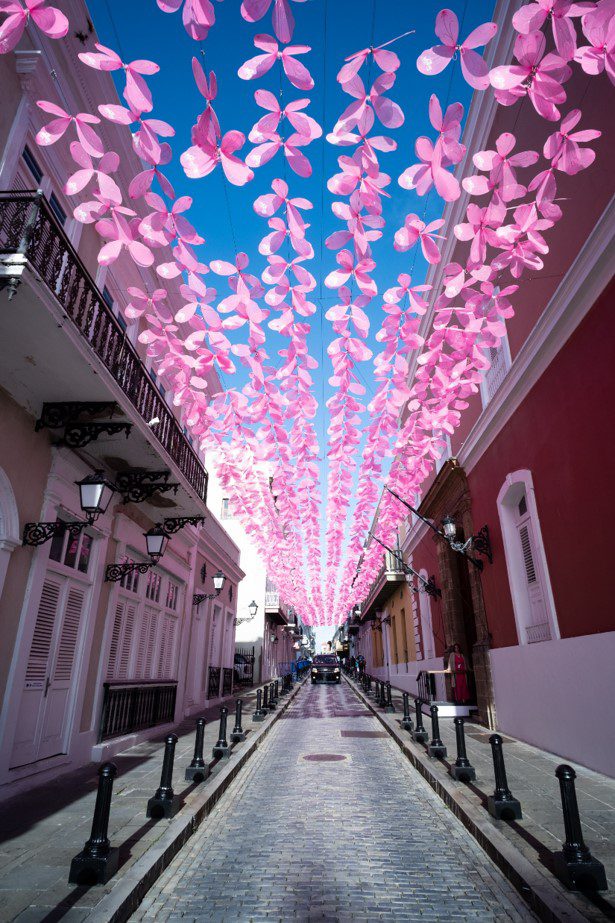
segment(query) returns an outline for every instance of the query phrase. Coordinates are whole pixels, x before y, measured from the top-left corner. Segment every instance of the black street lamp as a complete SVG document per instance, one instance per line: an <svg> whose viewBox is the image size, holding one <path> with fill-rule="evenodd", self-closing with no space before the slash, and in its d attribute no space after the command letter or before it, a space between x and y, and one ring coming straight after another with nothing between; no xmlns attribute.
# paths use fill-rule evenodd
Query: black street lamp
<svg viewBox="0 0 615 923"><path fill-rule="evenodd" d="M432 522L421 514L418 510L401 497L385 484L385 489L434 531L439 537L444 538L453 550L464 555L475 567L482 571L485 563L480 559L474 558L466 552L469 547L473 547L480 554L486 557L493 564L493 559L488 528L485 524L476 535L471 536L464 542L456 541L457 526L453 518L449 514L443 518L440 529Z"/></svg>
<svg viewBox="0 0 615 923"><path fill-rule="evenodd" d="M86 516L86 521L64 521L29 523L25 523L22 540L23 545L38 546L42 545L55 536L68 531L72 537L77 537L88 525L92 525L99 517L105 513L115 489L114 485L106 479L102 470L98 470L76 483L80 492L80 503L82 510Z"/></svg>
<svg viewBox="0 0 615 923"><path fill-rule="evenodd" d="M250 614L249 617L243 618L236 618L234 622L236 626L244 623L252 621L255 617L258 609L258 604L254 600L249 604L248 609Z"/></svg>
<svg viewBox="0 0 615 923"><path fill-rule="evenodd" d="M169 541L169 536L162 526L157 524L144 534L146 541L147 553L156 565L165 552Z"/></svg>
<svg viewBox="0 0 615 923"><path fill-rule="evenodd" d="M213 576L213 581L215 592L210 594L193 594L193 605L198 606L202 601L213 599L219 596L224 584L226 577L219 569Z"/></svg>
<svg viewBox="0 0 615 923"><path fill-rule="evenodd" d="M179 517L171 519L165 519L163 524L157 524L144 533L146 544L147 552L152 561L148 562L127 562L120 564L111 564L106 567L105 581L117 582L127 574L135 570L143 574L156 565L164 554L168 544L170 535L175 533L188 524L196 525L204 521L204 517Z"/></svg>

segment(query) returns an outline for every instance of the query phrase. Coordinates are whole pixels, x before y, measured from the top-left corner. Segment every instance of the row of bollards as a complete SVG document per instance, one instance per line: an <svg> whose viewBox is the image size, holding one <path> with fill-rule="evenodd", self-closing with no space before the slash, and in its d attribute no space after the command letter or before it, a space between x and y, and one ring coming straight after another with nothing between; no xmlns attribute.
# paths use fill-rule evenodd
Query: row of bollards
<svg viewBox="0 0 615 923"><path fill-rule="evenodd" d="M583 839L575 786L576 773L570 765L560 764L555 773L559 783L565 833L565 839L562 850L553 854L553 865L556 874L570 890L608 890L604 865L593 856ZM498 734L492 734L489 739L492 755L495 783L494 793L487 798L487 809L494 818L507 821L523 819L520 801L514 797L508 785L503 748L503 738ZM438 706L432 703L429 707L431 722L431 739L423 724L423 705L429 704L416 696L414 725L410 712L410 693L402 692L403 714L400 724L409 733L414 742L425 744L429 757L445 759L448 751L440 736ZM457 781L470 782L476 780L476 769L471 765L466 749L464 717L458 716L453 719L456 743L456 758L449 768L450 775ZM360 678L360 684L366 695L373 695L374 703L388 712L395 712L390 684L364 674Z"/></svg>
<svg viewBox="0 0 615 923"><path fill-rule="evenodd" d="M117 774L117 766L112 762L106 762L98 768L98 785L90 837L86 842L82 851L72 858L68 882L83 885L104 884L118 871L119 849L111 847L108 837L108 829L114 780ZM147 803L146 816L150 818L172 818L180 808L180 797L174 793L172 782L175 750L178 739L174 733L165 738L160 784L154 795ZM235 707L235 722L231 735L231 746L227 739L228 707L221 706L218 739L212 750L213 759L230 758L232 745L246 739L246 734L242 726L243 700L238 698ZM291 691L293 683L292 673L283 675L281 682L276 680L256 691L256 707L252 717L252 721L263 721L270 712L276 709L279 697ZM185 771L185 780L198 784L206 780L211 774L210 766L205 763L203 752L206 719L200 716L196 721L195 745L193 758Z"/></svg>

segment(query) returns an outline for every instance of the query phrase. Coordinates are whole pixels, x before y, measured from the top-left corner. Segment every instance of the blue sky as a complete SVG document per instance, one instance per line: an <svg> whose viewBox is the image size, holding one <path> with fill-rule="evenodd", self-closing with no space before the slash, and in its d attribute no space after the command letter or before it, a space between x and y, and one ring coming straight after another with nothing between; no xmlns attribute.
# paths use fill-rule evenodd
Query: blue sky
<svg viewBox="0 0 615 923"><path fill-rule="evenodd" d="M193 83L191 57L198 54L207 71L214 69L220 86L215 106L224 132L236 128L246 135L262 112L253 99L257 87L279 92L278 64L261 80L243 81L236 74L241 64L256 53L252 37L261 32L273 34L270 14L254 25L242 20L239 0L215 3L216 23L205 43L194 42L184 31L180 14L164 14L152 0L89 0L90 11L102 43L118 49L125 60L148 57L160 64L161 72L149 80L156 104L153 115L172 122L177 132L172 142L174 162L166 169L178 193L194 196L190 218L207 241L200 254L204 261L218 259L234 260L235 248L249 253L251 270L260 273L267 263L257 252L258 241L268 230L265 220L253 213L252 203L259 194L269 191L272 178L285 177L293 193L314 201L309 234L316 256L307 266L319 282L312 299L320 309L312 319L311 353L322 364L316 375L315 392L321 408L317 422L322 457L326 446L326 410L323 406L331 391L327 383L330 371L326 348L332 334L323 313L335 302L335 294L321 284L335 264L335 253L323 246L324 237L343 226L331 213L332 194L326 189L326 181L337 169L337 157L352 150L331 146L324 138L350 100L335 79L344 57L372 44L378 45L413 28L415 32L392 45L401 60L396 83L389 95L402 106L407 120L399 130L381 130L397 140L398 151L382 156L381 168L393 177L384 210L387 225L383 238L373 246L379 294L393 284L399 272L412 270L415 283L423 280L427 267L418 249L402 255L392 249L392 236L409 211L423 216L426 202L398 186L397 176L414 161L414 140L421 134L432 134L427 115L428 98L434 91L442 103L460 101L468 109L471 93L456 62L435 78L422 77L414 66L421 50L434 44L434 20L442 4L429 0L417 4L398 0L314 0L292 4L296 25L293 42L311 45L313 51L301 58L317 82L310 94L295 89L283 78L284 102L308 95L312 101L307 111L323 126L324 137L304 149L313 165L313 177L304 180L285 167L281 153L257 172L254 181L242 188L227 184L220 169L198 181L185 177L178 157L190 144L190 130L205 103ZM491 15L492 4L481 0L455 0L447 5L456 12L461 23L461 38ZM377 297L367 309L372 319L372 340L382 321L381 300ZM439 217L442 204L434 194L427 203L426 221ZM370 363L362 364L361 375L370 395L374 389ZM273 360L284 341L268 333L269 353ZM225 378L226 387L244 384L243 371ZM227 294L224 280L208 276L208 282L217 286L220 298ZM240 154L246 156L251 147L248 141ZM371 80L380 72L373 66ZM323 462L323 485L327 478Z"/></svg>

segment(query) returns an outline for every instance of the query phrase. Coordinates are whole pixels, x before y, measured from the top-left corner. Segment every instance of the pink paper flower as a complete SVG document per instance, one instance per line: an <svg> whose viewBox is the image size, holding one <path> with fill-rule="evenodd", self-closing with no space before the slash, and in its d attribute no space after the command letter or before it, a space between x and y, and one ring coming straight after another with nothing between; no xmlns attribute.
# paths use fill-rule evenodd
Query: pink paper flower
<svg viewBox="0 0 615 923"><path fill-rule="evenodd" d="M472 49L488 44L497 32L497 25L493 22L484 23L470 33L463 43L459 44L459 23L457 17L453 11L445 9L439 12L436 18L435 31L442 43L423 52L417 60L417 68L423 74L429 76L440 73L454 57L455 53L459 52L462 73L466 81L475 89L484 90L489 86L488 68L483 58Z"/></svg>
<svg viewBox="0 0 615 923"><path fill-rule="evenodd" d="M67 35L69 27L69 22L65 15L57 8L47 6L47 0L25 0L25 9L19 0L0 0L0 12L8 15L0 27L0 54L5 54L13 50L18 43L30 19L34 22L37 27L50 38L59 39Z"/></svg>
<svg viewBox="0 0 615 923"><path fill-rule="evenodd" d="M246 61L238 70L238 75L241 79L248 80L263 76L272 68L276 61L280 60L285 74L292 85L304 91L314 88L314 81L306 67L300 62L295 60L295 56L307 53L312 49L305 45L288 46L280 51L278 42L269 35L259 34L254 39L255 46L265 52Z"/></svg>
<svg viewBox="0 0 615 923"><path fill-rule="evenodd" d="M395 233L394 248L401 252L409 250L420 240L423 255L430 264L438 264L441 259L441 254L436 242L436 238L445 239L442 235L435 234L445 223L442 218L427 224L414 214L408 214L404 221L404 225Z"/></svg>

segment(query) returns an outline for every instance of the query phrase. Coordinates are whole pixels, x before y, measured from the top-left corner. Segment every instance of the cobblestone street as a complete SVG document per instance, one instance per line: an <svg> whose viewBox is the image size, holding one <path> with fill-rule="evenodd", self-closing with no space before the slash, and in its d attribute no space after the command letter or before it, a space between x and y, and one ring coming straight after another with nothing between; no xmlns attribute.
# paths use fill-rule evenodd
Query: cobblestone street
<svg viewBox="0 0 615 923"><path fill-rule="evenodd" d="M522 899L415 770L347 685L328 687L306 685L206 821L146 896L133 920L265 921L434 920L527 921L535 918Z"/></svg>

